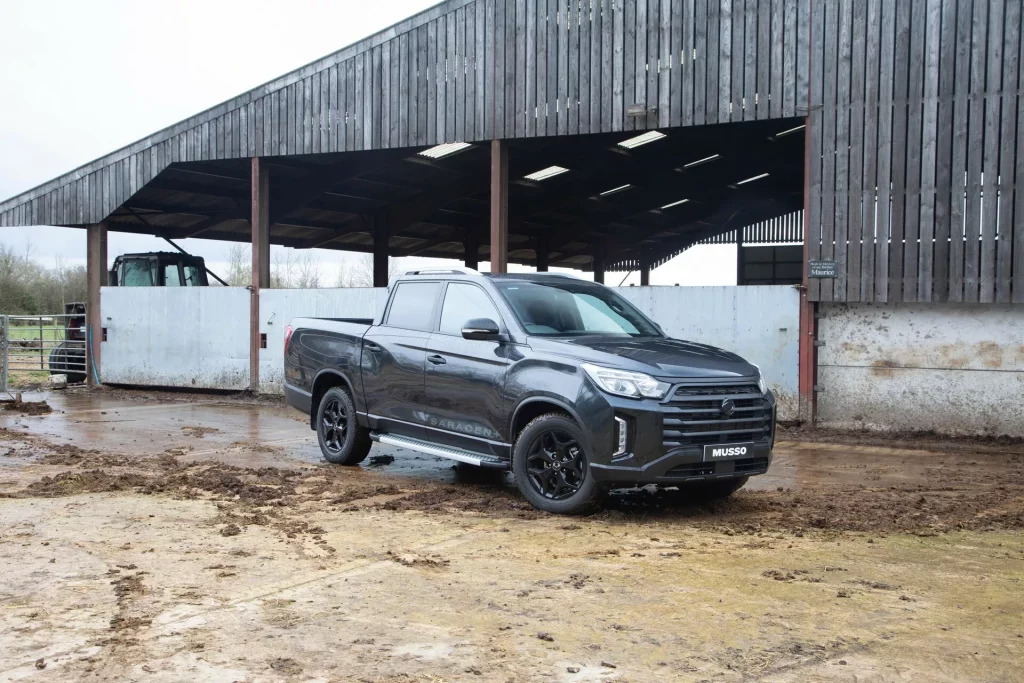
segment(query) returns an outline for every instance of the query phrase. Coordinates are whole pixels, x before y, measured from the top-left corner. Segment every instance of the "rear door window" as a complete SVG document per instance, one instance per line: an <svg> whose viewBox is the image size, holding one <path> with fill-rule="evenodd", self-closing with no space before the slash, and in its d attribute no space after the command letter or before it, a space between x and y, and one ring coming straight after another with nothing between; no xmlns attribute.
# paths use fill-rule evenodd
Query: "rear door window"
<svg viewBox="0 0 1024 683"><path fill-rule="evenodd" d="M434 308L438 292L441 285L437 282L405 282L397 285L392 300L385 326L414 330L429 331L432 325Z"/></svg>

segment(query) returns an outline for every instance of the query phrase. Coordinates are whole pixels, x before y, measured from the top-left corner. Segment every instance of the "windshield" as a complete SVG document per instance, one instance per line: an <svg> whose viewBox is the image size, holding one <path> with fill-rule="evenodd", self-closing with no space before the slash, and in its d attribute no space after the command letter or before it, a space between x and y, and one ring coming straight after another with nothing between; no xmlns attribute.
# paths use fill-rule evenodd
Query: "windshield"
<svg viewBox="0 0 1024 683"><path fill-rule="evenodd" d="M528 334L543 336L557 336L603 334L628 335L634 337L662 337L660 331L631 305L611 290L600 286L569 281L563 282L534 282L522 280L498 281L495 284Z"/></svg>

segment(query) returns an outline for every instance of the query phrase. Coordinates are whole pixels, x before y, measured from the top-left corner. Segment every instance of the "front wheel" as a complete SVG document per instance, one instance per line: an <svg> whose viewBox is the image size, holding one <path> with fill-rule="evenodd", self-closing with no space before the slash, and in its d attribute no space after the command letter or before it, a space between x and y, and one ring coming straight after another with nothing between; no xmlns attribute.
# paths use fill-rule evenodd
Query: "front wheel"
<svg viewBox="0 0 1024 683"><path fill-rule="evenodd" d="M368 429L360 426L357 419L354 404L348 392L339 386L325 392L318 408L317 417L317 432L319 444L324 458L331 463L346 465L357 465L367 457L372 444Z"/></svg>
<svg viewBox="0 0 1024 683"><path fill-rule="evenodd" d="M535 508L557 514L579 514L588 510L599 496L600 489L590 469L582 432L574 421L564 414L550 413L533 419L522 431L515 444L513 455L513 470L518 489Z"/></svg>

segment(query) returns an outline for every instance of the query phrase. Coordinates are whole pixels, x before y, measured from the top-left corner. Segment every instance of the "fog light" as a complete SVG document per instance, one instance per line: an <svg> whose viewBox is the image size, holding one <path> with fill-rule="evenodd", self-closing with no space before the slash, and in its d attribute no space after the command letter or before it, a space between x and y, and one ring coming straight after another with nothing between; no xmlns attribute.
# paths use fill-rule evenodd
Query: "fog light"
<svg viewBox="0 0 1024 683"><path fill-rule="evenodd" d="M613 456L617 456L625 454L627 447L628 432L627 431L627 423L623 418L616 416L615 420L617 428L617 448L613 455Z"/></svg>

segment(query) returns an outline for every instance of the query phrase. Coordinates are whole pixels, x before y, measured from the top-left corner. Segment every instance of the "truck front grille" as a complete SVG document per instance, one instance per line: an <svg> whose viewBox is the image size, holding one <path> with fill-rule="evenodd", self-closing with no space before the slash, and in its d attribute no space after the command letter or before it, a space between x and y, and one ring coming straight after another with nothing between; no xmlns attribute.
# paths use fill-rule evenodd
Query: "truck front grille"
<svg viewBox="0 0 1024 683"><path fill-rule="evenodd" d="M772 427L772 407L756 386L751 384L681 385L676 388L668 401L663 404L663 444L666 449L713 444L752 442L770 438ZM723 402L731 401L732 412L723 411Z"/></svg>

